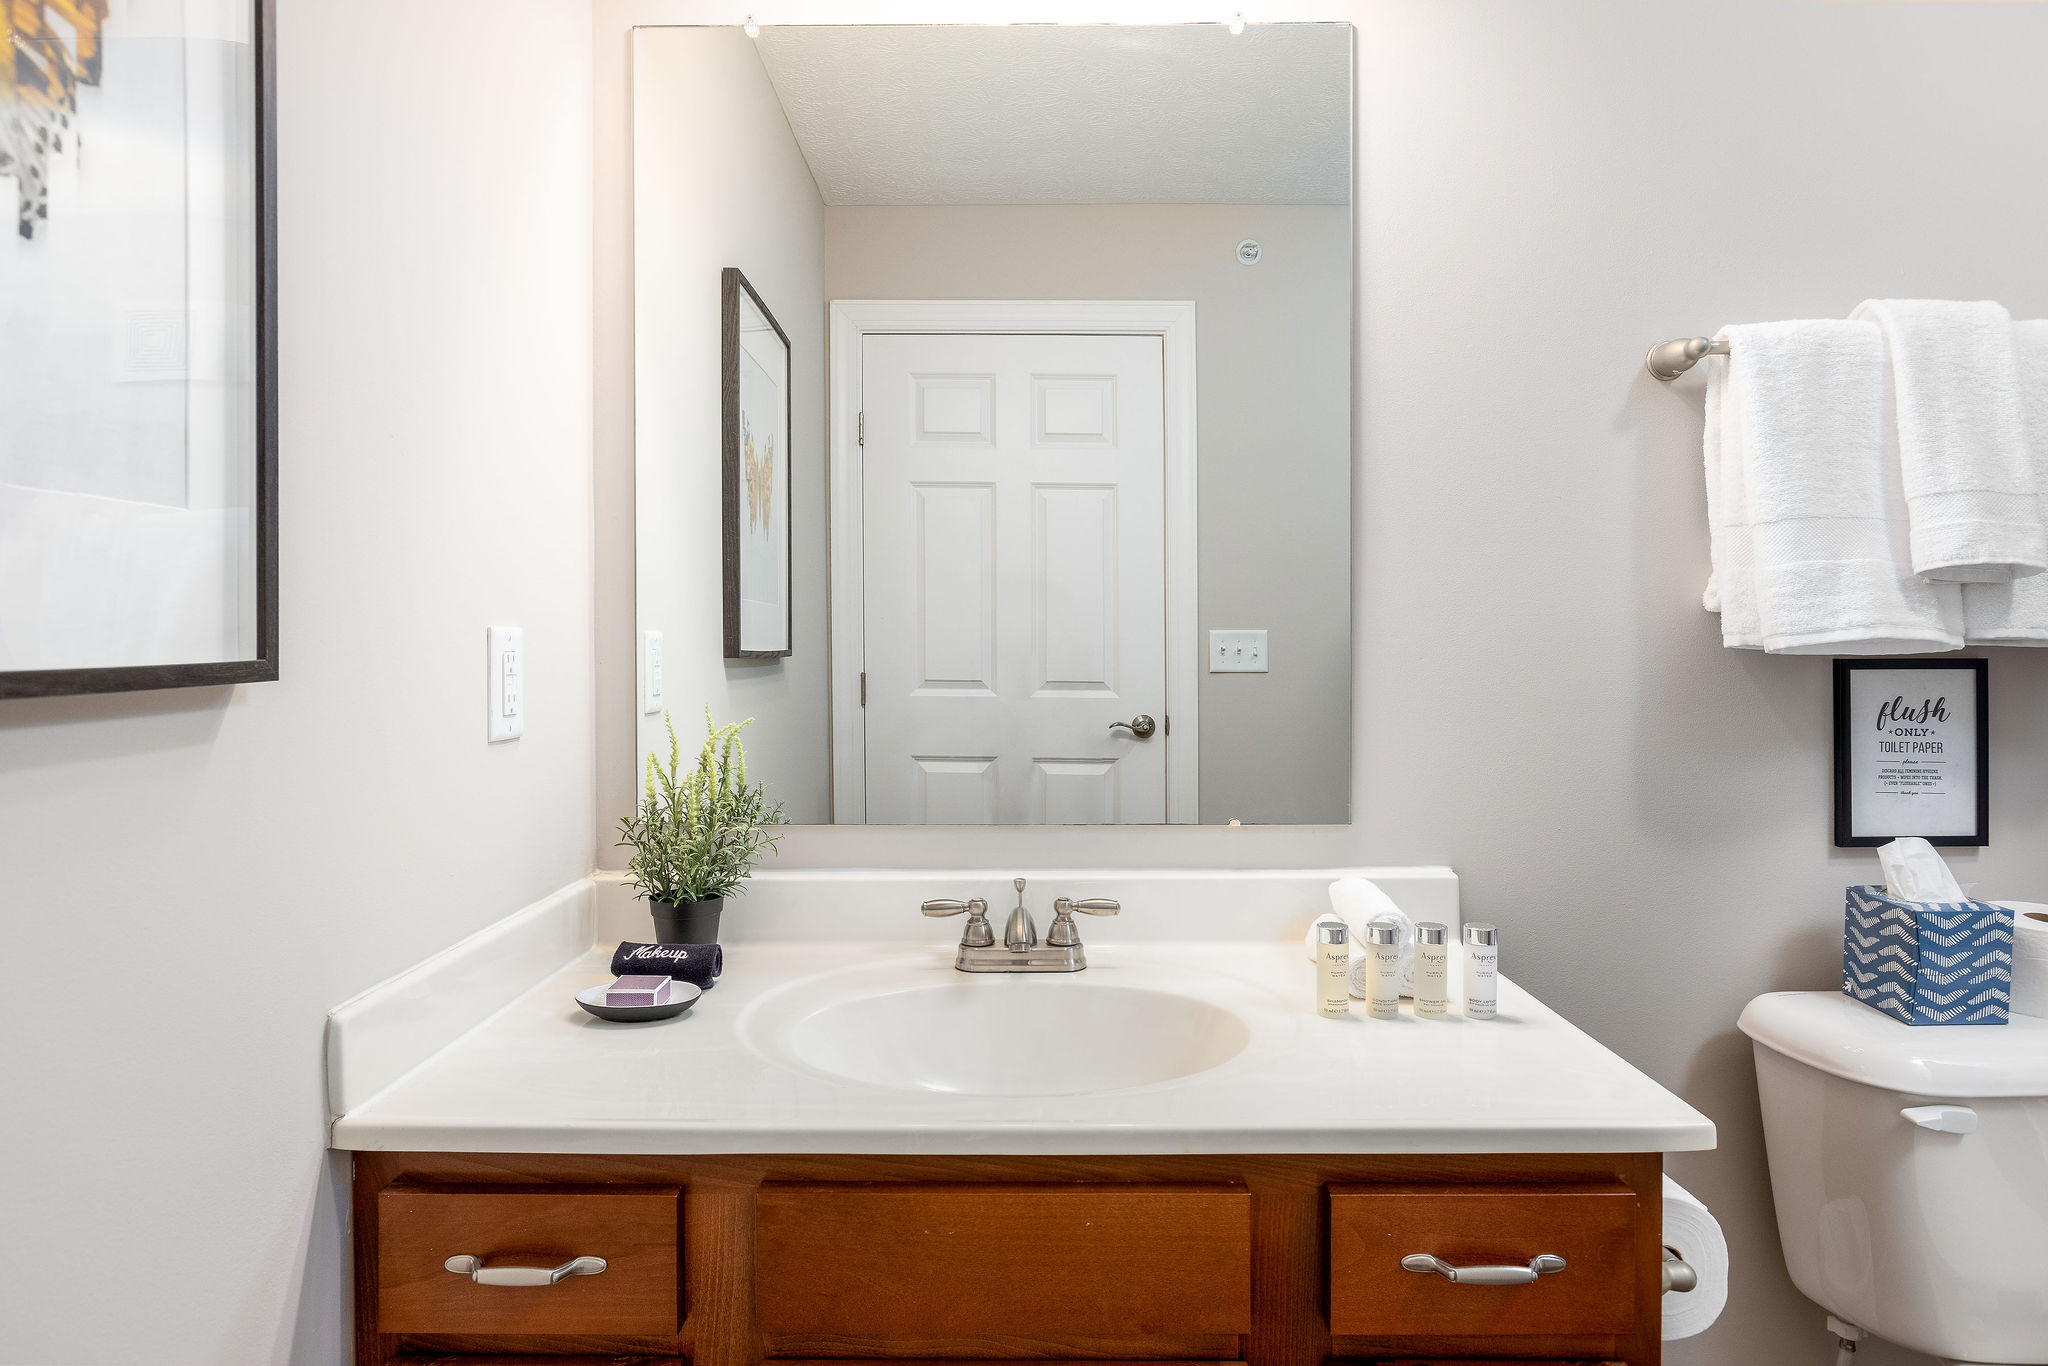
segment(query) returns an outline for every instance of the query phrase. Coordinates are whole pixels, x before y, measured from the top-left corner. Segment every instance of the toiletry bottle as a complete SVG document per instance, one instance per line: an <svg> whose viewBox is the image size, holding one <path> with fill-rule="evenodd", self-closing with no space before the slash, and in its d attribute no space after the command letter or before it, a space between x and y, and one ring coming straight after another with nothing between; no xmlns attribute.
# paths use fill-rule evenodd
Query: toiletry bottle
<svg viewBox="0 0 2048 1366"><path fill-rule="evenodd" d="M1365 952L1366 993L1369 1015L1376 1019L1394 1019L1399 1017L1402 946L1402 928L1396 924L1381 922L1368 925Z"/></svg>
<svg viewBox="0 0 2048 1366"><path fill-rule="evenodd" d="M1420 922L1416 927L1414 1013L1418 1018L1441 1019L1446 1015L1448 994L1448 957L1447 926L1437 922Z"/></svg>
<svg viewBox="0 0 2048 1366"><path fill-rule="evenodd" d="M1496 926L1489 924L1466 924L1463 930L1465 949L1464 979L1465 993L1464 1013L1467 1019L1478 1020L1494 1019L1497 1013L1498 932Z"/></svg>
<svg viewBox="0 0 2048 1366"><path fill-rule="evenodd" d="M1348 1015L1350 996L1348 927L1341 922L1318 924L1317 960L1315 974L1315 996L1318 1014L1327 1019Z"/></svg>

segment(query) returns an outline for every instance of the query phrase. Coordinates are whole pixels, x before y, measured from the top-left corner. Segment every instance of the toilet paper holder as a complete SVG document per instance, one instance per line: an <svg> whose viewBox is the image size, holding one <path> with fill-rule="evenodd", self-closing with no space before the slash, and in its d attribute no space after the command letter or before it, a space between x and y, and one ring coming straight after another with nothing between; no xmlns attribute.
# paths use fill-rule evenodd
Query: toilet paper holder
<svg viewBox="0 0 2048 1366"><path fill-rule="evenodd" d="M1663 1249L1662 1274L1662 1287L1664 1292L1686 1293L1695 1290L1699 1284L1697 1271L1680 1257L1676 1250L1666 1245Z"/></svg>

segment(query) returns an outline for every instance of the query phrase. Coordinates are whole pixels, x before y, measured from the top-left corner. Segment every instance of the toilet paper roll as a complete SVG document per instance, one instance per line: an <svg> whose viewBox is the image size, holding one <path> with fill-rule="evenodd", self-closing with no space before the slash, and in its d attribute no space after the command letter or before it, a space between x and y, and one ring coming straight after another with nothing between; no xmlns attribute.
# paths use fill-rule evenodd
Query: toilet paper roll
<svg viewBox="0 0 2048 1366"><path fill-rule="evenodd" d="M1667 1341L1689 1337L1704 1331L1718 1318L1726 1304L1729 1266L1727 1243L1719 1223L1704 1204L1667 1175L1663 1179L1663 1244L1695 1269L1699 1284L1690 1292L1668 1291L1662 1297L1662 1339Z"/></svg>
<svg viewBox="0 0 2048 1366"><path fill-rule="evenodd" d="M2015 912L2015 927L2010 1011L2021 1014L2048 1017L2048 903L2001 902Z"/></svg>

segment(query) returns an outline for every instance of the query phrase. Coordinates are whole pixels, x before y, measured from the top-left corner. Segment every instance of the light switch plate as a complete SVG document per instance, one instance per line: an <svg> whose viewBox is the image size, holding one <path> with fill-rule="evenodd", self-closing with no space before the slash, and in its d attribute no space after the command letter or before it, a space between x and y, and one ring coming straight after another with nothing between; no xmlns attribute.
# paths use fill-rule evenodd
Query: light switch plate
<svg viewBox="0 0 2048 1366"><path fill-rule="evenodd" d="M1210 630L1209 635L1209 673L1268 673L1267 630L1234 629L1229 630Z"/></svg>
<svg viewBox="0 0 2048 1366"><path fill-rule="evenodd" d="M520 627L488 627L488 738L492 742L517 739L523 732L524 679L523 631Z"/></svg>
<svg viewBox="0 0 2048 1366"><path fill-rule="evenodd" d="M642 668L643 690L643 713L658 714L664 709L663 692L663 637L660 631L650 630L643 633L643 655Z"/></svg>

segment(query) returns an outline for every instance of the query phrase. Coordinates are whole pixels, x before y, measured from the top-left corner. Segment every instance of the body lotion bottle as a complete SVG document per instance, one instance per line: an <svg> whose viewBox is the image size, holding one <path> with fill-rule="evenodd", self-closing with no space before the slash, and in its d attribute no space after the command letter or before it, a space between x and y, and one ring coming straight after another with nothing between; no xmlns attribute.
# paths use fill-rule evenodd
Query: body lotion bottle
<svg viewBox="0 0 2048 1366"><path fill-rule="evenodd" d="M1349 928L1342 923L1332 921L1319 924L1315 976L1315 996L1318 1014L1326 1019L1348 1016L1350 996Z"/></svg>
<svg viewBox="0 0 2048 1366"><path fill-rule="evenodd" d="M1446 1016L1448 996L1448 959L1447 926L1437 922L1421 922L1416 927L1414 1013L1420 1019L1442 1019Z"/></svg>
<svg viewBox="0 0 2048 1366"><path fill-rule="evenodd" d="M1497 1014L1498 980L1498 929L1490 924L1469 924L1464 927L1465 959L1465 1015L1469 1020L1492 1020Z"/></svg>

